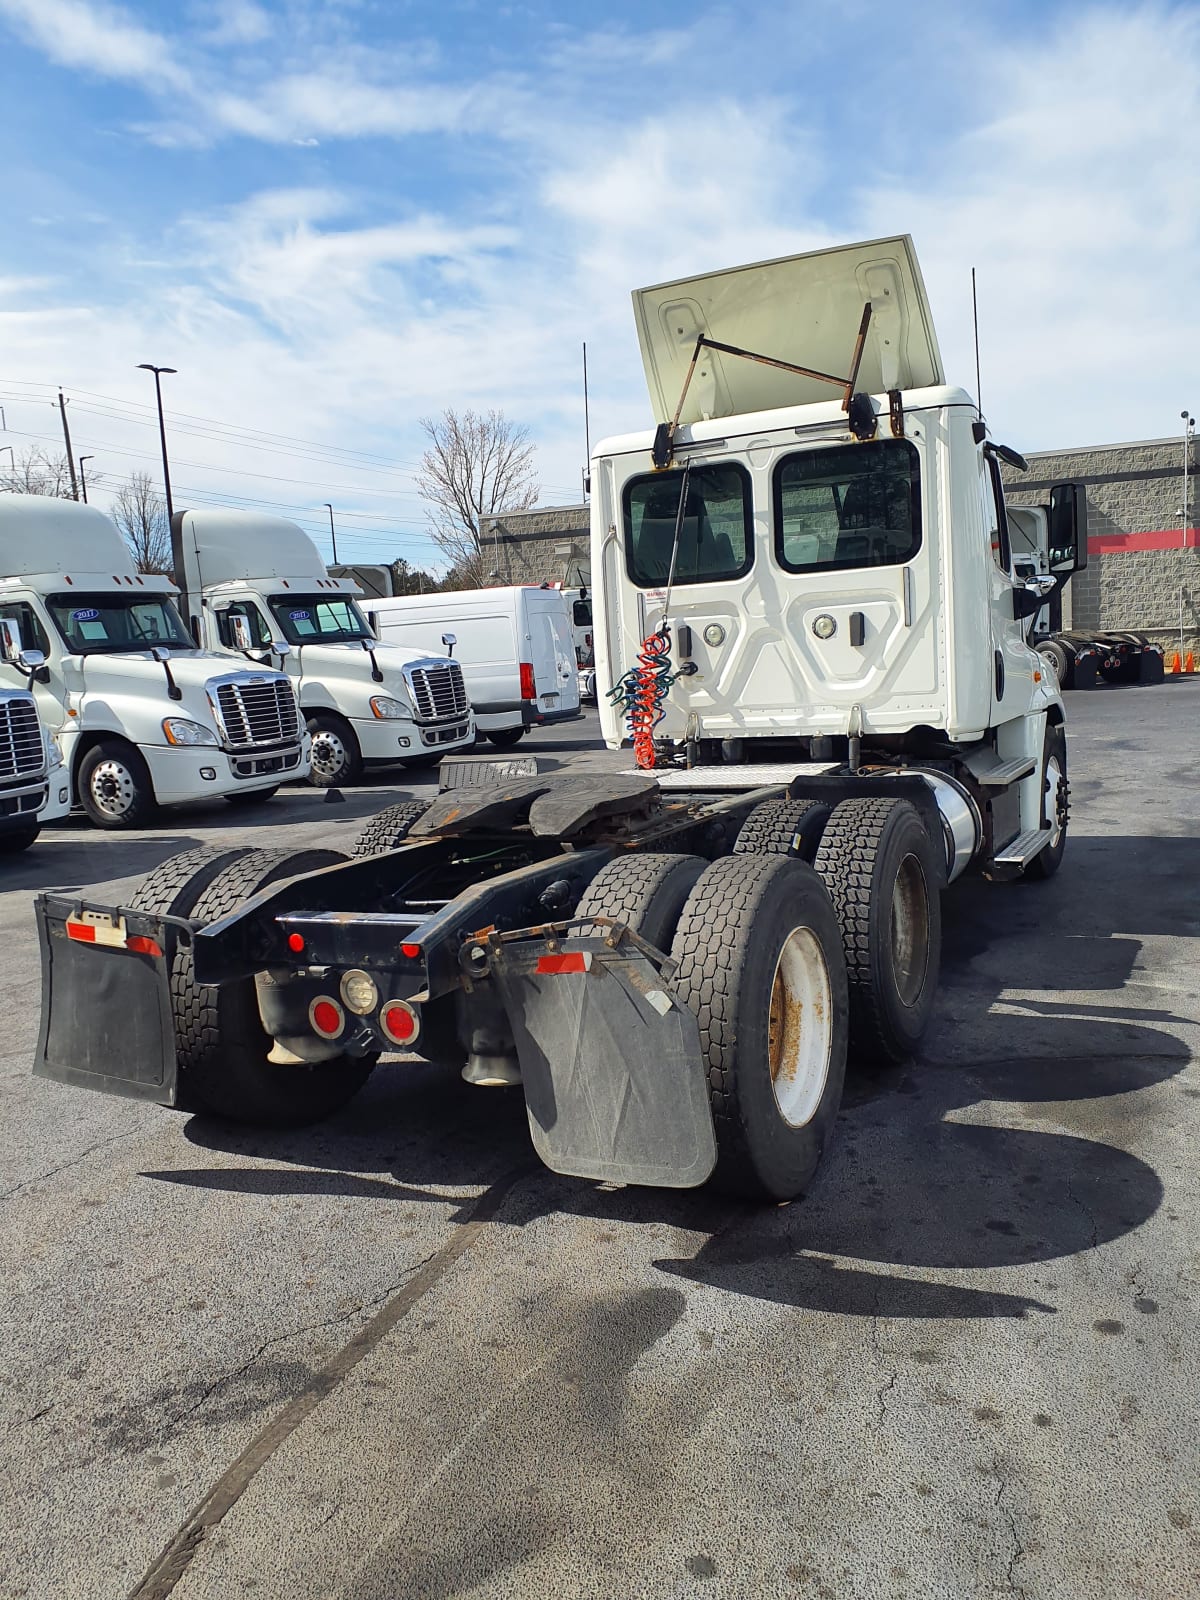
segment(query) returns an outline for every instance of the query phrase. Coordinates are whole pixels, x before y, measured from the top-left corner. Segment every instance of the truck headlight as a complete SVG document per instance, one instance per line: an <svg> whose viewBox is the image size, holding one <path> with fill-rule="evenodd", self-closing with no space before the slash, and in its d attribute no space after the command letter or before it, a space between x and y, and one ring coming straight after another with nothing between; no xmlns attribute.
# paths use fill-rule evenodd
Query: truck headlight
<svg viewBox="0 0 1200 1600"><path fill-rule="evenodd" d="M376 718L385 720L410 717L408 709L399 699L386 695L372 696L369 703L372 713Z"/></svg>
<svg viewBox="0 0 1200 1600"><path fill-rule="evenodd" d="M207 746L214 747L219 745L219 739L214 731L197 722L182 718L167 718L162 723L163 733L170 744L177 746Z"/></svg>
<svg viewBox="0 0 1200 1600"><path fill-rule="evenodd" d="M46 743L48 768L53 771L63 766L63 755L61 745L57 736L52 733L47 733Z"/></svg>

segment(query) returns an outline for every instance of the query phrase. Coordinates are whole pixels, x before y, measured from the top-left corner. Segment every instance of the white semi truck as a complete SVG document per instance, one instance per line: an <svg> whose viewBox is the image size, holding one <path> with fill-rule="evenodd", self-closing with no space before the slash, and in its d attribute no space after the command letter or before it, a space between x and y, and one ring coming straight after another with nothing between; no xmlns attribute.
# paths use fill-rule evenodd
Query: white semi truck
<svg viewBox="0 0 1200 1600"><path fill-rule="evenodd" d="M708 1182L772 1202L802 1194L833 1131L847 1058L897 1060L917 1052L936 997L943 888L968 871L996 880L1050 878L1063 860L1069 820L1065 733L1059 686L1025 638L1025 621L1083 557L1086 512L1075 484L1051 493L1052 572L1013 580L995 445L968 394L946 384L912 242L897 237L641 291L634 302L658 428L601 443L592 459L592 596L607 742L634 744L636 770L539 774L535 760L464 764L437 800L391 806L369 824L348 862L332 852L188 854L156 870L124 907L47 894L36 908L44 956L43 1019L35 1071L52 1078L263 1121L312 1119L345 1102L386 1051L413 1050L458 1066L471 1084L522 1084L534 1148L552 1169L590 1179L684 1187ZM129 1013L148 1019L136 1042L115 1031Z"/></svg>
<svg viewBox="0 0 1200 1600"><path fill-rule="evenodd" d="M0 688L0 854L17 853L32 845L44 823L60 819L70 811L70 788L58 740L48 732L39 715L35 698L28 689ZM0 620L0 660L28 678L45 664L41 651L23 649L15 623Z"/></svg>
<svg viewBox="0 0 1200 1600"><path fill-rule="evenodd" d="M41 496L0 494L0 620L13 623L22 650L45 658L30 671L10 659L0 662L0 683L32 689L42 718L59 743L74 797L95 825L112 829L143 825L159 805L183 804L219 795L236 804L267 800L283 780L308 773L309 744L288 676L272 670L239 668L225 655L196 648L174 605L175 588L168 578L138 573L114 523L95 507Z"/></svg>
<svg viewBox="0 0 1200 1600"><path fill-rule="evenodd" d="M175 573L182 574L183 606L195 639L214 650L232 651L259 663L278 664L292 679L312 742L311 782L317 786L349 785L359 780L365 766L430 763L474 743L475 725L460 664L449 657L378 642L357 603L362 591L354 581L330 576L313 542L292 520L242 511L205 509L175 513L173 532Z"/></svg>

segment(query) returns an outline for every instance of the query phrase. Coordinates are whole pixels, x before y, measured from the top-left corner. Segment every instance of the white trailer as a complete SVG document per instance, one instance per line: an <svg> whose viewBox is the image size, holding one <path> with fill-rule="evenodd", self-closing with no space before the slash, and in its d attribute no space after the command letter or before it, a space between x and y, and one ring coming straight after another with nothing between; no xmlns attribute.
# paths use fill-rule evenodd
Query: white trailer
<svg viewBox="0 0 1200 1600"><path fill-rule="evenodd" d="M59 743L74 797L97 827L122 828L144 824L158 805L176 805L219 796L238 804L266 801L285 778L306 774L310 751L288 678L277 671L235 669L227 656L197 648L174 606L175 586L165 577L138 573L114 522L94 507L41 496L0 494L0 620L13 623L22 649L45 657L32 673L8 658L0 663L0 683L32 689L41 717Z"/></svg>
<svg viewBox="0 0 1200 1600"><path fill-rule="evenodd" d="M173 532L176 570L184 574L184 604L196 638L211 649L240 653L253 661L280 665L293 682L312 742L310 782L316 786L353 785L366 767L430 763L474 743L475 726L460 665L448 657L444 644L431 651L378 643L358 604L362 592L354 580L330 576L312 540L291 520L251 512L207 509L175 513Z"/></svg>
<svg viewBox="0 0 1200 1600"><path fill-rule="evenodd" d="M105 1017L135 1010L167 1020L125 1056L123 1084L92 1075L97 1087L268 1120L319 1116L345 1101L387 1049L412 1049L457 1066L472 1085L521 1084L535 1150L552 1169L590 1179L687 1187L711 1180L735 1193L778 1202L804 1192L833 1132L847 1059L899 1061L917 1052L934 1005L940 962L942 889L967 871L998 879L1052 877L1065 855L1068 821L1065 727L1057 682L1025 639L1025 621L1080 561L1087 528L1077 485L1053 492L1051 572L1016 582L1008 554L999 456L968 394L946 384L911 241L901 237L668 285L634 297L658 428L606 441L592 459L592 578L606 739L615 749L633 739L638 770L539 774L533 760L470 764L438 800L393 806L369 823L350 862L265 854L165 863L123 908L43 895L37 906L45 959L43 1026L35 1071L79 1084ZM162 946L160 961L135 961L70 932L87 922Z"/></svg>

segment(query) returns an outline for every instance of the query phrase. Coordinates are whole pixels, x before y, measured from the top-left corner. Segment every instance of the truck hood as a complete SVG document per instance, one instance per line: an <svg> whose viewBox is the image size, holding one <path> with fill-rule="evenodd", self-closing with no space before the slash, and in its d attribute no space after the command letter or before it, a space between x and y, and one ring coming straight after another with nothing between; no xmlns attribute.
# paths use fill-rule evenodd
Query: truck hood
<svg viewBox="0 0 1200 1600"><path fill-rule="evenodd" d="M633 303L645 375L656 420L673 419L699 335L846 380L849 374L864 305L871 303L872 316L855 388L869 393L938 386L945 382L934 326L912 240L904 235L735 268L634 291ZM684 423L829 400L838 394L834 385L705 348L695 368L680 419Z"/></svg>
<svg viewBox="0 0 1200 1600"><path fill-rule="evenodd" d="M284 676L272 669L253 667L224 653L197 650L172 653L169 662L171 678L183 693L183 700L175 701L169 697L165 668L147 652L111 654L99 652L74 659L81 665L84 691L89 696L132 694L147 701L161 699L163 715L187 715L211 725L213 721L206 690L212 680L251 670L255 676L276 678Z"/></svg>
<svg viewBox="0 0 1200 1600"><path fill-rule="evenodd" d="M299 658L303 680L327 676L362 684L369 694L385 693L403 699L408 695L404 672L405 666L419 659L427 661L423 654L400 645L375 642L373 646L374 654L384 678L381 684L371 678L371 658L360 644L348 642L336 643L307 643L293 649L293 658Z"/></svg>

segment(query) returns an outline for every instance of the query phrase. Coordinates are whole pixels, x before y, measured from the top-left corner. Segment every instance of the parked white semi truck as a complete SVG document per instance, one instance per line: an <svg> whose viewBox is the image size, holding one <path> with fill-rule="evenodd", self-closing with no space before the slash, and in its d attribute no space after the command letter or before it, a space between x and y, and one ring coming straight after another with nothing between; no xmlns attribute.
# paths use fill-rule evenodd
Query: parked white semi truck
<svg viewBox="0 0 1200 1600"><path fill-rule="evenodd" d="M41 721L33 694L27 689L0 688L0 855L23 851L35 842L42 824L62 818L70 811L70 787L58 742ZM0 621L0 660L27 679L45 663L41 651L23 649L16 626L10 621Z"/></svg>
<svg viewBox="0 0 1200 1600"><path fill-rule="evenodd" d="M183 607L195 639L212 649L236 652L256 662L279 665L292 679L312 741L311 782L319 787L357 782L365 766L429 763L474 743L475 727L460 664L446 656L378 642L357 603L362 591L354 581L330 576L313 542L292 520L243 511L206 510L176 512L173 530L176 574L182 573Z"/></svg>
<svg viewBox="0 0 1200 1600"><path fill-rule="evenodd" d="M14 624L22 650L40 652L45 659L30 673L9 659L0 663L0 683L32 688L40 714L59 743L75 799L100 828L126 828L146 823L156 807L221 796L236 804L266 801L284 779L308 773L308 741L288 677L277 671L240 669L225 655L196 648L173 603L177 590L166 577L138 574L114 522L94 507L48 497L0 494L0 619Z"/></svg>
<svg viewBox="0 0 1200 1600"><path fill-rule="evenodd" d="M522 1084L534 1147L552 1169L590 1179L687 1187L711 1180L739 1194L781 1201L805 1190L834 1128L847 1058L899 1060L918 1051L938 987L942 889L967 871L998 879L1051 877L1064 857L1068 820L1066 749L1059 687L1025 637L1025 620L1082 558L1084 496L1071 484L1051 494L1053 573L1017 583L1008 560L999 456L968 394L946 383L911 241L894 238L663 286L634 296L657 429L605 441L592 459L592 590L601 681L618 689L602 715L609 745L634 744L639 769L540 775L533 760L469 764L437 800L391 806L368 825L349 862L332 852L188 854L156 870L124 907L60 893L38 900L45 1002L35 1071L55 1079L267 1121L315 1118L345 1101L386 1051L413 1050L458 1066L471 1084ZM147 1019L136 1042L118 1030L131 1013Z"/></svg>

